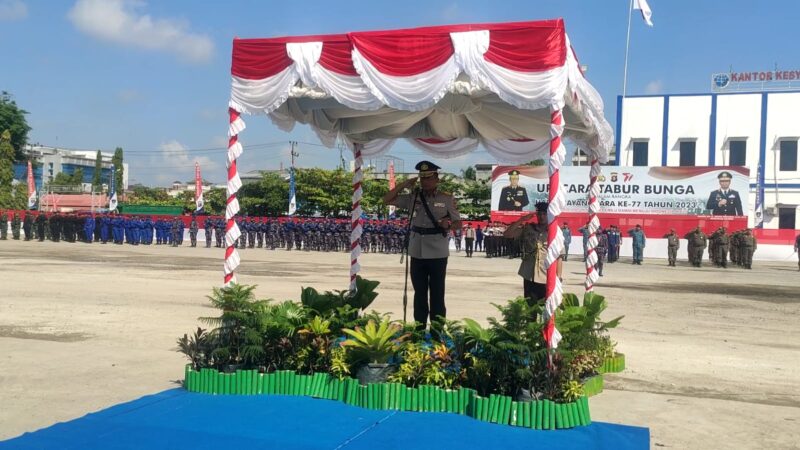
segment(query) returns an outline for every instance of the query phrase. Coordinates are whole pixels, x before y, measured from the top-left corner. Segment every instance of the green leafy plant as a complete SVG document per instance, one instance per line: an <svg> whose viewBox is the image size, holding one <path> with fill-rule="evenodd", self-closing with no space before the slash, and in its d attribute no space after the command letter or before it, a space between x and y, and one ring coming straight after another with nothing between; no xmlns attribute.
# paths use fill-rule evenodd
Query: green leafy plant
<svg viewBox="0 0 800 450"><path fill-rule="evenodd" d="M378 294L375 290L380 283L379 281L366 280L357 275L356 280L356 292L351 292L347 290L327 291L323 293L319 293L316 289L309 287L303 288L301 292L301 303L307 308L321 315L328 315L340 308L348 306L357 313L358 310L363 311L372 304Z"/></svg>
<svg viewBox="0 0 800 450"><path fill-rule="evenodd" d="M210 366L212 355L211 355L214 348L214 338L213 334L207 333L205 329L198 327L196 331L191 335L185 334L177 340L177 351L183 354L191 361L192 369L195 370Z"/></svg>
<svg viewBox="0 0 800 450"><path fill-rule="evenodd" d="M340 380L350 376L351 372L346 348L340 346L332 349L331 354L331 360L330 373L332 375Z"/></svg>
<svg viewBox="0 0 800 450"><path fill-rule="evenodd" d="M348 347L355 361L363 363L387 363L389 359L401 350L403 343L409 336L401 334L402 328L399 324L384 320L378 325L372 319L363 327L357 327L353 329L343 329L342 331L350 337L340 345Z"/></svg>
<svg viewBox="0 0 800 450"><path fill-rule="evenodd" d="M324 372L330 370L331 360L331 354L330 321L322 319L320 316L314 316L310 321L306 322L305 326L298 331L298 335L300 348L297 353L296 358L296 369L301 373L306 373L311 374L315 372Z"/></svg>
<svg viewBox="0 0 800 450"><path fill-rule="evenodd" d="M266 302L256 300L253 292L256 286L248 286L236 284L220 288L214 288L212 295L207 297L214 307L222 311L220 317L203 317L199 320L216 327L213 331L216 337L217 345L212 354L215 364L219 367L230 364L234 365L244 363L245 355L242 348L247 344L250 348L255 340L258 344L262 340L258 329L260 320L259 318L266 306Z"/></svg>

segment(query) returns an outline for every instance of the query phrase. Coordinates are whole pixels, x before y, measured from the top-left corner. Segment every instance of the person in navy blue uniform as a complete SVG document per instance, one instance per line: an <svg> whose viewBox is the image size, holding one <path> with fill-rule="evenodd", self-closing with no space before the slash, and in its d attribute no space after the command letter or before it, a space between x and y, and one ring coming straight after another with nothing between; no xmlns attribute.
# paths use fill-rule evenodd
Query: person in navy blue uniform
<svg viewBox="0 0 800 450"><path fill-rule="evenodd" d="M727 171L723 171L718 176L718 180L720 185L719 189L711 192L707 202L706 209L710 210L712 215L737 216L743 215L743 210L741 200L738 192L730 188L731 181L732 177L731 173Z"/></svg>

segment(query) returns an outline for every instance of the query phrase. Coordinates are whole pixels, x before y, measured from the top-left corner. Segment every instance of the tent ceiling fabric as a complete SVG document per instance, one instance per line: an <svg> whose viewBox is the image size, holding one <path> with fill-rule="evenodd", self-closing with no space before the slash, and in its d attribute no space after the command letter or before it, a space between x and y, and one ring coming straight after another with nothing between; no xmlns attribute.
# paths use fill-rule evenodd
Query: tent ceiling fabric
<svg viewBox="0 0 800 450"><path fill-rule="evenodd" d="M267 114L280 129L291 130L295 123L310 124L325 145L334 146L337 138L364 145L363 154L368 157L387 153L393 139L411 139L416 147L437 158L457 157L482 145L501 162L520 163L548 156L546 141L550 139L550 107L563 109L565 125L564 136L593 151L605 163L614 138L610 126L604 119L602 99L582 74L560 19L546 21L466 25L314 36L264 39L237 39L233 42L231 109L248 114ZM431 138L450 143L422 141Z"/></svg>

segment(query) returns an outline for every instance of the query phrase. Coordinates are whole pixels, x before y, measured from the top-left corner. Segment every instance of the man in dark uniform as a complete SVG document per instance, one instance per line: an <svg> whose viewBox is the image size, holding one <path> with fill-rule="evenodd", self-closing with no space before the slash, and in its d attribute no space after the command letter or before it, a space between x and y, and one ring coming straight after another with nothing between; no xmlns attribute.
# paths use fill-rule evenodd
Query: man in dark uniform
<svg viewBox="0 0 800 450"><path fill-rule="evenodd" d="M747 228L740 236L739 239L740 243L739 258L740 264L743 268L750 269L752 268L752 259L754 252L757 248L757 242L755 236L753 236L751 229Z"/></svg>
<svg viewBox="0 0 800 450"><path fill-rule="evenodd" d="M439 191L437 187L439 181L438 166L428 161L422 161L414 167L419 173L419 177L411 177L387 193L383 198L385 204L413 211L413 216L407 251L410 258L410 274L414 291L414 318L420 328L424 329L430 316L432 323L446 317L445 294L446 269L449 255L448 231L461 228L460 215L456 207L454 198L451 194ZM405 194L400 194L402 190L412 188L419 178L421 189L415 189Z"/></svg>
<svg viewBox="0 0 800 450"><path fill-rule="evenodd" d="M508 173L509 177L510 185L503 188L501 192L498 210L503 211L522 211L524 207L528 205L529 201L525 187L519 186L519 170L513 170Z"/></svg>
<svg viewBox="0 0 800 450"><path fill-rule="evenodd" d="M23 231L25 236L23 240L27 241L31 240L32 236L33 222L31 212L27 211L23 220Z"/></svg>
<svg viewBox="0 0 800 450"><path fill-rule="evenodd" d="M45 241L45 224L46 220L44 212L40 212L37 217L35 221L36 229L36 234L39 242Z"/></svg>
<svg viewBox="0 0 800 450"><path fill-rule="evenodd" d="M210 248L212 239L212 231L213 227L211 217L207 215L203 225L206 248Z"/></svg>
<svg viewBox="0 0 800 450"><path fill-rule="evenodd" d="M11 223L12 234L12 238L15 240L19 240L20 238L20 232L21 222L19 216L17 212L14 212L13 215Z"/></svg>
<svg viewBox="0 0 800 450"><path fill-rule="evenodd" d="M719 189L711 192L705 209L711 210L711 215L725 215L730 216L734 215L739 216L743 215L742 203L738 192L730 188L732 176L730 172L724 171L718 175L720 187Z"/></svg>
<svg viewBox="0 0 800 450"><path fill-rule="evenodd" d="M7 240L8 224L8 217L6 211L0 210L0 240Z"/></svg>
<svg viewBox="0 0 800 450"><path fill-rule="evenodd" d="M800 270L800 234L796 237L794 245L794 252L798 254L798 270Z"/></svg>

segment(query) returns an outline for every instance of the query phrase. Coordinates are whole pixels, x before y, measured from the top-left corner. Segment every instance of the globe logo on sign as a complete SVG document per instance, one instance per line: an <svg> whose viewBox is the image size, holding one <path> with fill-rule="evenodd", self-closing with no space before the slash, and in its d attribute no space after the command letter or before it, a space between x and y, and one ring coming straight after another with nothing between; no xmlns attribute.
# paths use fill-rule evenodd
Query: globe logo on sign
<svg viewBox="0 0 800 450"><path fill-rule="evenodd" d="M730 83L730 75L725 73L722 73L713 75L713 82L716 88L723 89L727 87Z"/></svg>

